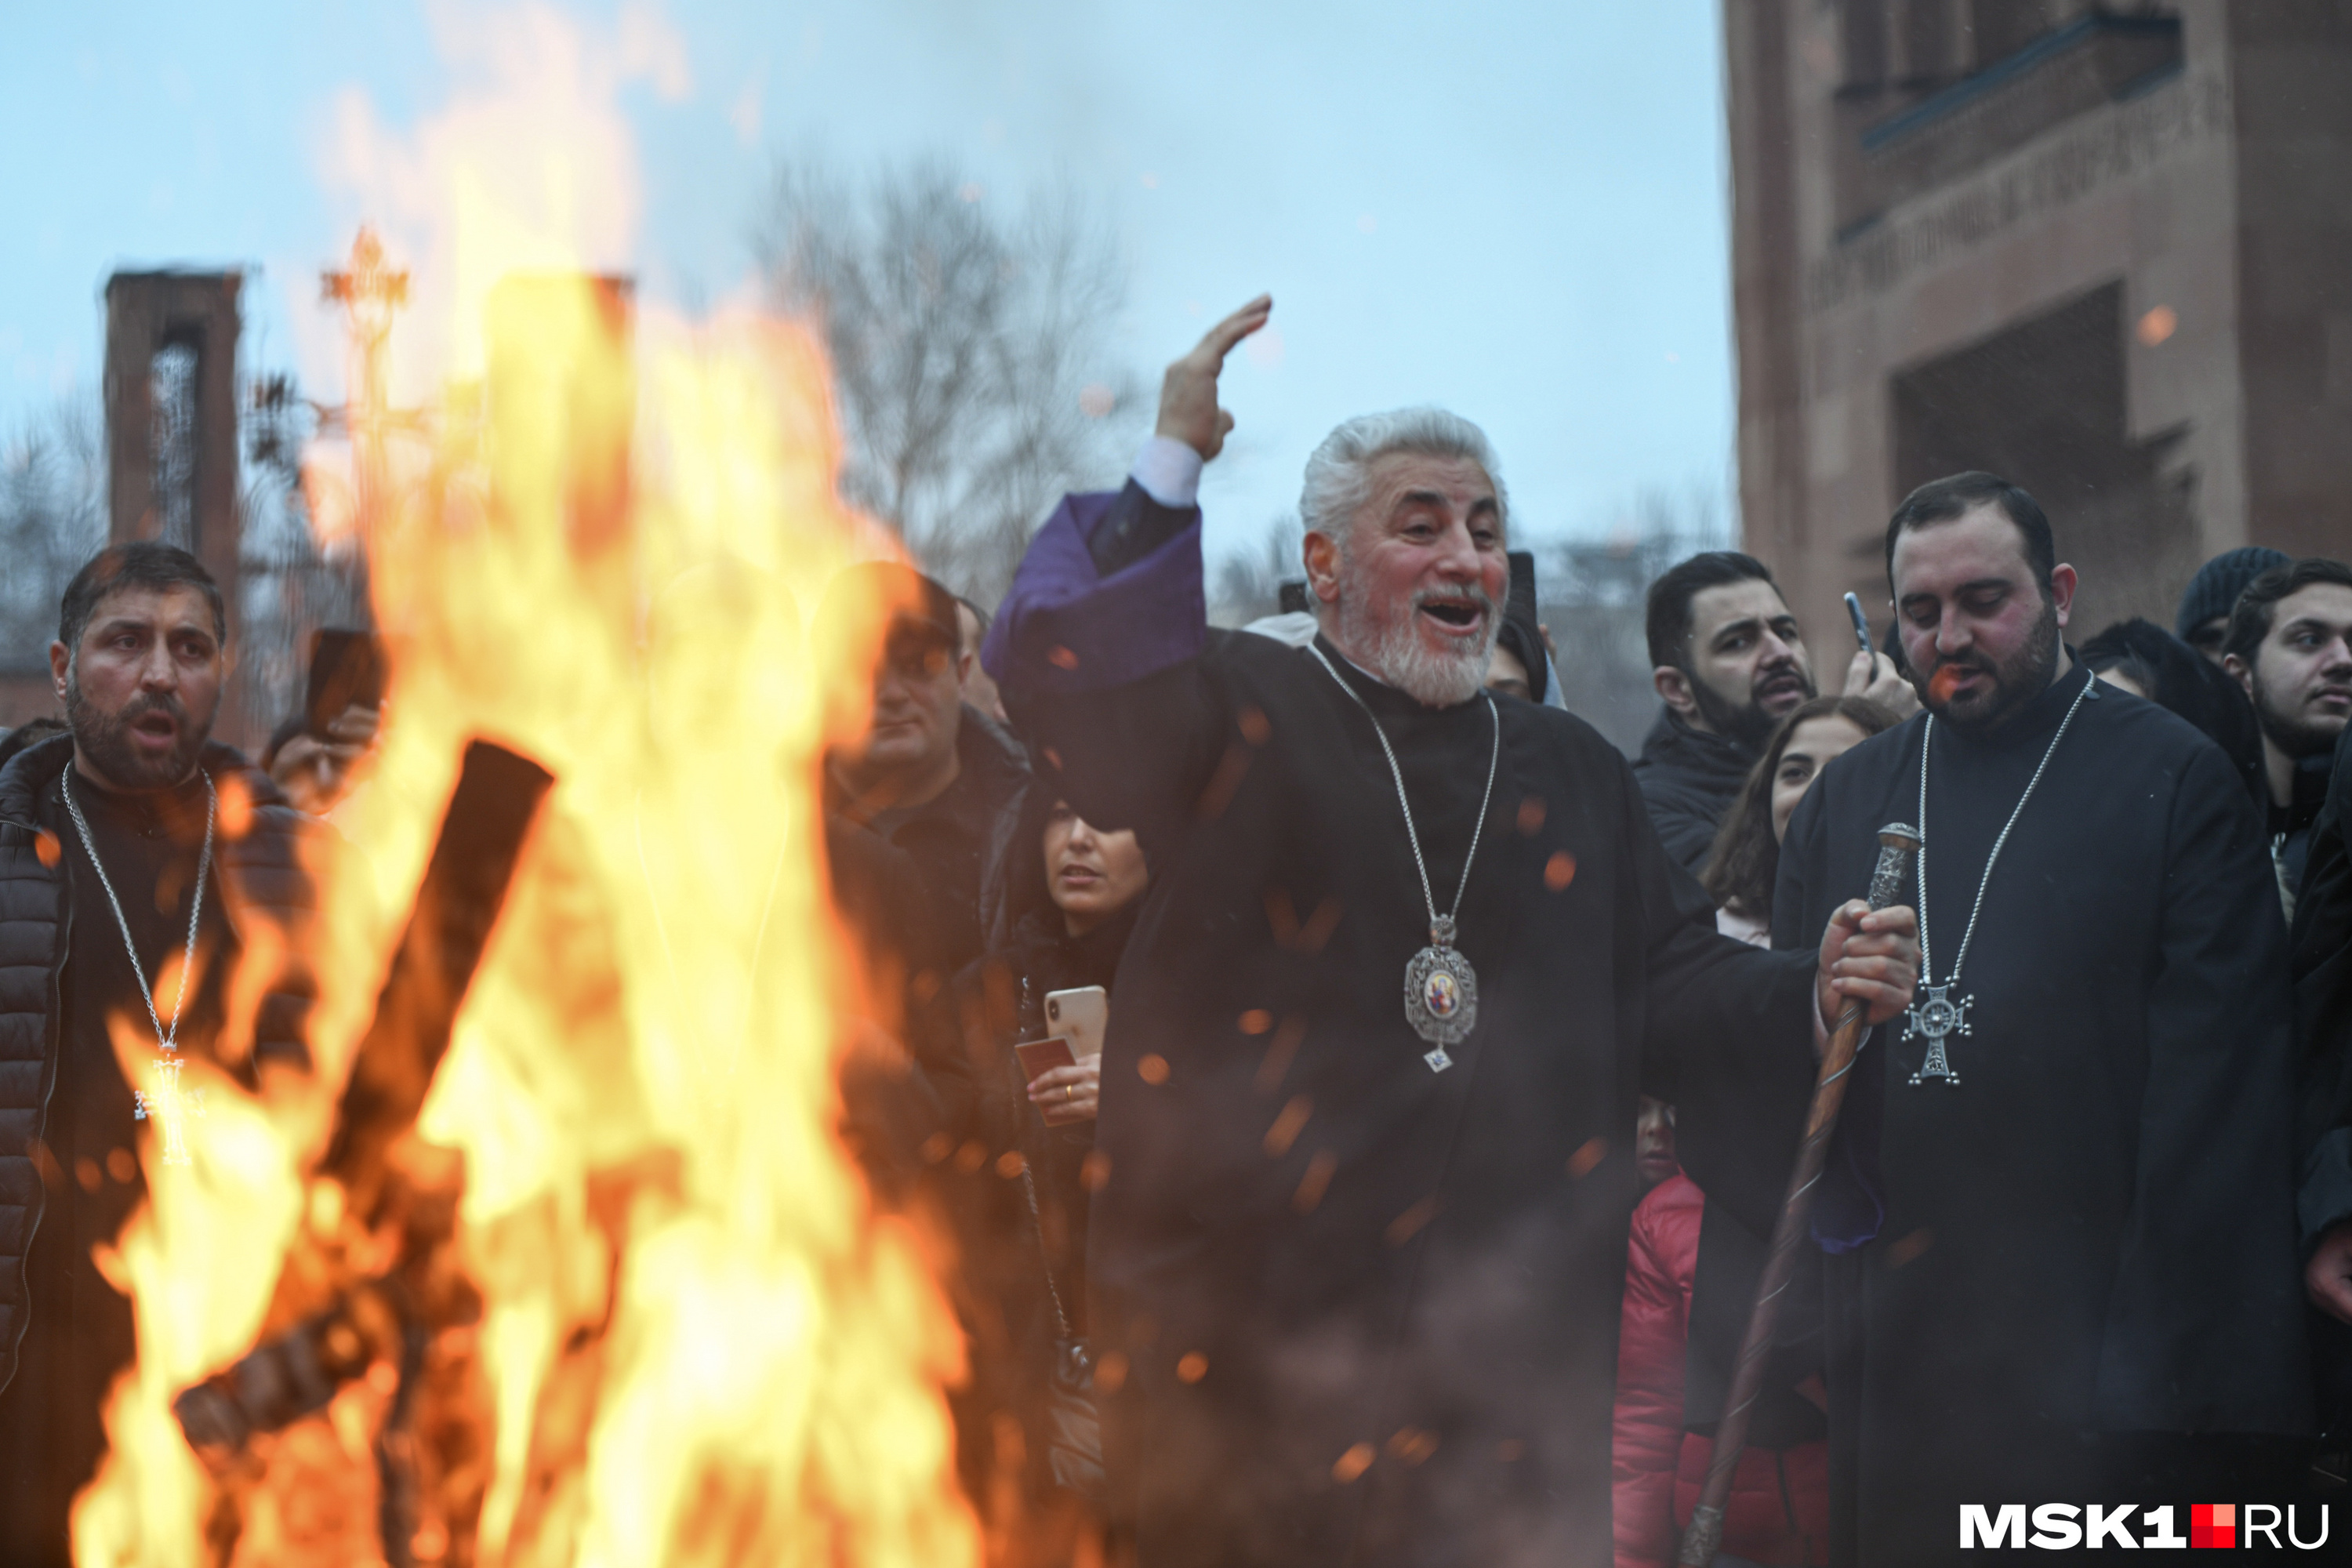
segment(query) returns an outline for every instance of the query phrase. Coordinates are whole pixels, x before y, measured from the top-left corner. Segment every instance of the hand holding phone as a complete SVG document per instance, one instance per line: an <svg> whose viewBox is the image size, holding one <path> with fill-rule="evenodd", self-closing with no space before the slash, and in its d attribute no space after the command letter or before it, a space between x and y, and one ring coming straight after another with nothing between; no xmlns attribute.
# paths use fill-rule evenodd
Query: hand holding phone
<svg viewBox="0 0 2352 1568"><path fill-rule="evenodd" d="M1099 1100L1100 1068L1099 1058L1075 1058L1069 1041L1057 1036L1045 1040L1017 1044L1014 1048L1027 1083L1027 1096L1048 1125L1060 1125L1091 1120L1097 1115Z"/></svg>

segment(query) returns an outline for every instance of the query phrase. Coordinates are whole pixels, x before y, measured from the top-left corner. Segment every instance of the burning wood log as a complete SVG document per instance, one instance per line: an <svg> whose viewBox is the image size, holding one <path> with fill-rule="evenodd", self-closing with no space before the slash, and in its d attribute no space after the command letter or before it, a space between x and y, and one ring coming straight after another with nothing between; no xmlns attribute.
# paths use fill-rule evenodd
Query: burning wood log
<svg viewBox="0 0 2352 1568"><path fill-rule="evenodd" d="M385 1152L415 1122L450 1038L451 1029L505 897L525 839L553 777L535 763L490 742L470 742L409 921L386 977L373 1022L358 1050L339 1110L337 1132L319 1171L341 1184L352 1212L369 1216L381 1195Z"/></svg>
<svg viewBox="0 0 2352 1568"><path fill-rule="evenodd" d="M388 1153L418 1116L544 796L555 780L537 764L492 742L470 742L413 909L341 1101L333 1140L318 1170L343 1188L349 1212L371 1226L386 1216ZM276 1430L325 1405L341 1387L384 1359L398 1368L399 1386L377 1442L383 1536L391 1563L409 1562L414 1499L408 1421L429 1331L412 1274L441 1227L404 1224L402 1253L390 1270L347 1289L330 1307L177 1397L173 1407L190 1444L221 1466L243 1449L256 1433Z"/></svg>

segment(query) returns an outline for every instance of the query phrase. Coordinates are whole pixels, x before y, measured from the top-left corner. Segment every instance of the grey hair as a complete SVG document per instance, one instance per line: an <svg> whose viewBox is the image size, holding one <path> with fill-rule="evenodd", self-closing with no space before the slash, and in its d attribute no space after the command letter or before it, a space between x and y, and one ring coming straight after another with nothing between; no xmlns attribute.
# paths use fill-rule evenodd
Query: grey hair
<svg viewBox="0 0 2352 1568"><path fill-rule="evenodd" d="M1356 416L1340 424L1318 446L1307 462L1300 508L1305 530L1330 538L1345 553L1354 516L1371 498L1370 467L1379 458L1399 452L1445 458L1466 458L1478 464L1494 486L1498 507L1507 530L1508 500L1496 459L1486 435L1476 425L1448 411L1431 405Z"/></svg>

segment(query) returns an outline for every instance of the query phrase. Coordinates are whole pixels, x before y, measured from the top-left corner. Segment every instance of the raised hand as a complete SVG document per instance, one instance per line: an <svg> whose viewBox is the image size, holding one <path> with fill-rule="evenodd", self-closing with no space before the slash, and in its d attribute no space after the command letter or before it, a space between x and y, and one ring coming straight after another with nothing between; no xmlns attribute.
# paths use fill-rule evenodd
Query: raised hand
<svg viewBox="0 0 2352 1568"><path fill-rule="evenodd" d="M1867 1022L1874 1026L1910 1005L1917 982L1918 953L1916 916L1911 909L1898 906L1873 911L1864 900L1850 900L1832 915L1821 945L1816 993L1823 1023L1833 1028L1844 1001L1858 1000L1865 1006Z"/></svg>
<svg viewBox="0 0 2352 1568"><path fill-rule="evenodd" d="M1217 405L1218 380L1226 357L1239 342L1265 326L1274 304L1270 295L1261 295L1213 326L1194 348L1169 366L1164 377L1155 434L1186 443L1206 460L1215 458L1234 423L1233 415Z"/></svg>

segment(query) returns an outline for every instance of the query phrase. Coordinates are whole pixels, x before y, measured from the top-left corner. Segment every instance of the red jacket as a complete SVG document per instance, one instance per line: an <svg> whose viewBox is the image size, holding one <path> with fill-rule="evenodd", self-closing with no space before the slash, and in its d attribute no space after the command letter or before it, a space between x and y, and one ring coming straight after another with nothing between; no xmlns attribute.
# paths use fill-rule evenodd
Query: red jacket
<svg viewBox="0 0 2352 1568"><path fill-rule="evenodd" d="M1683 1429L1683 1393L1686 1331L1705 1195L1686 1176L1678 1173L1654 1189L1639 1205L1633 1218L1622 1319L1612 1457L1615 1568L1668 1568L1700 1491L1711 1457L1712 1439ZM1815 1441L1780 1451L1748 1448L1735 1471L1720 1552L1773 1568L1798 1568L1827 1561L1828 1500L1826 1444Z"/></svg>

